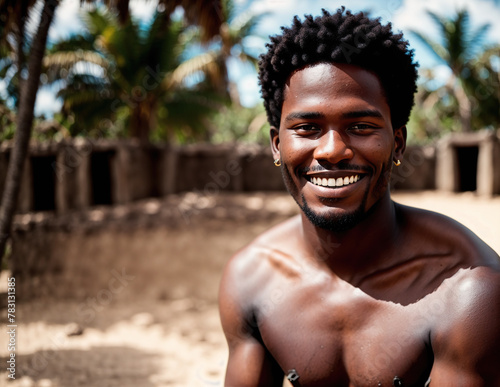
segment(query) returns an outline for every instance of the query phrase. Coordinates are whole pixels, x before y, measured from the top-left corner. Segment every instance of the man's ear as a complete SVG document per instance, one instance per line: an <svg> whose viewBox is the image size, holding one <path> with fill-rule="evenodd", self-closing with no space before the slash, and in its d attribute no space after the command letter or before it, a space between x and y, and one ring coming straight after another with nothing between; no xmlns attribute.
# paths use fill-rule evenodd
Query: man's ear
<svg viewBox="0 0 500 387"><path fill-rule="evenodd" d="M273 159L276 160L281 158L279 148L280 143L279 138L279 129L273 126L271 126L270 131L270 136L271 148L273 156Z"/></svg>
<svg viewBox="0 0 500 387"><path fill-rule="evenodd" d="M394 161L403 159L403 156L406 149L407 130L406 126L403 126L395 130L394 135L394 156L395 160Z"/></svg>

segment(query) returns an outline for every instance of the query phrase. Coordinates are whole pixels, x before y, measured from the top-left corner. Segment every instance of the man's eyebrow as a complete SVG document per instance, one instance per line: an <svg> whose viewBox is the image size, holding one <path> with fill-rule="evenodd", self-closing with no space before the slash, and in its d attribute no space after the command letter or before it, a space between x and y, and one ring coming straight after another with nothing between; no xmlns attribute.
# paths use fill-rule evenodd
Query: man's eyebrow
<svg viewBox="0 0 500 387"><path fill-rule="evenodd" d="M384 118L378 109L364 109L362 110L355 110L342 113L342 119L360 118L367 117ZM322 113L313 111L309 112L293 112L286 116L285 123L295 120L320 119L325 118L325 115Z"/></svg>
<svg viewBox="0 0 500 387"><path fill-rule="evenodd" d="M285 123L292 121L296 119L320 119L325 117L325 115L319 112L293 112L288 115L287 115L285 119Z"/></svg>
<svg viewBox="0 0 500 387"><path fill-rule="evenodd" d="M366 109L362 110L356 110L343 113L342 112L342 117L345 118L357 118L370 117L383 118L382 114L378 110L374 109Z"/></svg>

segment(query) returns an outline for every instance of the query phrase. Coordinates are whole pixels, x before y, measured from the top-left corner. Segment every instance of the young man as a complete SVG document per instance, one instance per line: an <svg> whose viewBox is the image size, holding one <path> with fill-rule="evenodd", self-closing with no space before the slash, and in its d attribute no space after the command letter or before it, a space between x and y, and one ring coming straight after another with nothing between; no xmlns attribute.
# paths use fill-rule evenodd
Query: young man
<svg viewBox="0 0 500 387"><path fill-rule="evenodd" d="M284 376L295 386L500 386L500 260L497 254L465 227L442 215L400 205L391 201L389 189L390 170L403 159L406 139L406 124L412 107L417 74L412 52L400 34L393 34L390 27L361 14L352 14L342 9L333 14L324 11L321 17L295 18L291 28L284 28L281 36L272 37L266 54L260 58L260 80L271 129L271 141L275 164L281 168L286 187L301 209L300 215L281 224L262 235L232 258L224 272L220 294L221 321L229 344L226 387L282 386Z"/></svg>

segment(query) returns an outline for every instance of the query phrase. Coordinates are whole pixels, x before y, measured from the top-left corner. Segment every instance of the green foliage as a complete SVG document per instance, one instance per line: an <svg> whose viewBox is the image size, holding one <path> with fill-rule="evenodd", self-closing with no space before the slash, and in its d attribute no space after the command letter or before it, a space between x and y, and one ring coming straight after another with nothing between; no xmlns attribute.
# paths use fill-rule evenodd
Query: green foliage
<svg viewBox="0 0 500 387"><path fill-rule="evenodd" d="M435 55L440 60L445 64L449 65L453 72L460 77L461 75L466 76L466 74L462 74L468 63L475 58L476 55L482 51L484 40L491 25L487 24L481 26L473 31L470 24L470 16L467 10L463 9L458 11L452 18L445 18L429 11L427 12L438 28L440 32L440 38L441 42L434 40L423 33L413 32L424 44L428 46Z"/></svg>
<svg viewBox="0 0 500 387"><path fill-rule="evenodd" d="M144 140L184 143L196 141L212 141L210 118L221 109L228 113L229 89L235 105L239 105L239 99L232 91L237 89L228 81L226 62L231 56L256 65L257 57L247 50L243 40L255 33L257 24L262 16L238 11L232 0L222 0L221 26L218 33L209 45L201 45L200 27L188 27L180 20L170 20L170 13L157 12L149 23L145 24L132 18L124 24L119 21L117 15L108 11L101 4L81 15L86 31L53 44L47 50L43 63L42 83L49 84L63 101L61 112L56 114L53 122L35 126L34 138L41 140L80 136L115 138L135 137ZM16 67L14 50L9 41L3 41L0 47L0 76L6 82L8 98L3 104L16 109L19 91L19 73ZM10 115L3 114L0 123L0 139L12 138L15 126ZM246 114L246 109L240 109L242 114Z"/></svg>
<svg viewBox="0 0 500 387"><path fill-rule="evenodd" d="M252 108L237 107L233 106L223 109L211 119L210 123L211 133L211 141L214 143L222 143L239 141L244 142L258 143L264 145L269 145L269 126L263 105L259 104Z"/></svg>
<svg viewBox="0 0 500 387"><path fill-rule="evenodd" d="M13 139L16 125L15 121L16 119L14 112L9 109L6 105L4 101L0 99L0 142Z"/></svg>
<svg viewBox="0 0 500 387"><path fill-rule="evenodd" d="M429 81L421 83L416 99L416 103L408 124L408 142L413 143L428 143L436 140L446 133L461 131L461 124L458 116L459 104L453 89L449 84L436 89L431 88L432 80L435 76L433 70L423 70L423 76ZM475 131L484 129L495 130L500 127L500 45L485 50L477 59L469 62L470 74L464 84L465 91L471 103L471 126Z"/></svg>
<svg viewBox="0 0 500 387"><path fill-rule="evenodd" d="M4 85L6 94L5 98L0 97L2 104L6 106L15 107L18 105L19 97L19 73L16 58L15 50L10 41L6 39L4 40L0 40L0 78ZM2 24L0 27L0 35L5 35L5 28Z"/></svg>
<svg viewBox="0 0 500 387"><path fill-rule="evenodd" d="M435 72L431 69L425 69L420 72L423 78L417 98L417 103L408 126L411 141L423 142L425 138L434 139L449 131L463 131L487 129L494 129L500 127L500 117L498 113L500 109L500 91L499 75L500 65L499 46L487 48L484 44L486 34L490 27L487 23L474 30L470 27L470 16L466 10L462 10L450 18L443 18L431 12L427 12L440 31L439 39L435 40L424 34L413 31L414 35L424 43L435 55L438 60L447 65L451 71L450 77L444 86L436 89L432 86L432 81L435 77Z"/></svg>
<svg viewBox="0 0 500 387"><path fill-rule="evenodd" d="M181 22L168 20L161 12L157 12L149 26L140 26L138 21L132 19L123 27L114 15L99 9L85 14L83 19L87 29L87 33L56 44L45 59L49 81L64 84L57 95L63 99L62 115L72 136L83 134L103 137L135 137L144 140L167 140L177 137L176 131L180 130L183 137L187 124L197 133L208 114L217 109L220 99L202 82L188 84L186 80L195 73L207 71L208 63L192 58L183 61L183 55L189 43L184 35L186 30ZM167 123L162 117L168 117ZM212 101L208 105L206 99Z"/></svg>
<svg viewBox="0 0 500 387"><path fill-rule="evenodd" d="M472 124L473 128L494 130L500 128L500 44L487 49L475 59L470 62L469 70L470 74L465 83L465 89L472 101Z"/></svg>
<svg viewBox="0 0 500 387"><path fill-rule="evenodd" d="M201 45L200 27L186 27L181 20L172 20L161 12L156 13L148 25L133 19L122 25L116 15L101 5L81 15L86 31L50 45L44 59L42 81L52 87L63 101L62 111L54 115L54 121L35 125L33 135L36 140L56 140L67 137L86 136L104 138L118 138L135 137L143 140L188 143L199 141L261 141L267 143L268 133L255 130L247 133L248 126L256 115L263 112L263 108L247 109L239 107L239 97L234 92L237 88L228 81L226 62L230 57L256 65L258 60L255 54L246 49L245 39L255 35L258 22L265 15L239 11L232 0L223 0L222 5L222 23L218 35L207 45ZM18 73L13 70L15 64L12 46L1 46L0 75L10 74L8 89L10 106L15 107L18 91ZM15 126L9 115L1 115L0 139L12 138ZM229 107L229 93L236 108Z"/></svg>
<svg viewBox="0 0 500 387"><path fill-rule="evenodd" d="M236 85L231 81L228 71L228 60L235 60L241 63L249 63L257 72L258 62L258 55L250 49L247 43L248 39L258 37L257 28L260 21L268 13L261 13L257 14L248 10L244 11L240 10L233 0L222 0L222 15L223 22L219 30L219 34L214 38L209 46L213 53L213 59L214 71L208 75L208 79L220 94L230 97L232 104L239 105L240 101ZM193 39L198 40L198 49L202 50L206 49L201 44L199 38L199 34L195 34Z"/></svg>

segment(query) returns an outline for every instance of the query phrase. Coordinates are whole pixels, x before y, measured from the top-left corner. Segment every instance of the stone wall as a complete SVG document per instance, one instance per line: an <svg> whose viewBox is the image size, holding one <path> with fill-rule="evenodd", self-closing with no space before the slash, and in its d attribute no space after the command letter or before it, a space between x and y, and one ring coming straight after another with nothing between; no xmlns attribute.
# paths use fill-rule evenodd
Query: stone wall
<svg viewBox="0 0 500 387"><path fill-rule="evenodd" d="M133 141L97 141L76 140L61 143L34 145L30 146L30 155L23 175L22 190L19 201L18 213L55 210L59 213L101 205L125 204L148 198L163 197L171 194L189 191L200 191L207 194L222 191L242 192L257 191L282 191L284 187L279 169L273 165L270 149L254 146L231 145L218 146L202 145L179 147L141 145ZM4 143L0 149L0 192L2 191L10 153L10 147Z"/></svg>
<svg viewBox="0 0 500 387"><path fill-rule="evenodd" d="M283 191L284 186L279 168L274 167L270 148L247 145L199 145L180 147L145 145L132 141L95 141L78 139L57 143L32 145L23 175L21 192L18 205L18 213L45 211L55 211L59 213L101 205L117 205L131 203L141 199L164 197L171 194L192 191L208 194L226 192ZM493 132L478 132L469 134L460 134L444 138L437 146L418 147L408 146L400 167L394 167L391 186L396 190L428 190L437 189L447 191L473 190L486 195L500 194L500 142ZM5 143L0 146L0 192L2 191L10 153L10 145Z"/></svg>

